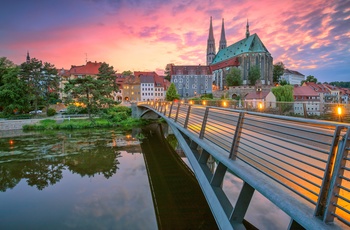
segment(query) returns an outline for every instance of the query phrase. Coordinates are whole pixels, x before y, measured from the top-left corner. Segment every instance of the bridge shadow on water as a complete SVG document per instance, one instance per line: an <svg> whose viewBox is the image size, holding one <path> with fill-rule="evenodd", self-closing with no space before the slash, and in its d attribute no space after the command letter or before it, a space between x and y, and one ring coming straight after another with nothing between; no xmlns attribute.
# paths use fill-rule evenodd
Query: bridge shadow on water
<svg viewBox="0 0 350 230"><path fill-rule="evenodd" d="M146 137L141 145L149 178L154 206L157 217L158 229L218 229L217 225L198 183L193 173L181 159L174 149L170 145L165 138L161 124L153 124L142 130L142 132Z"/></svg>

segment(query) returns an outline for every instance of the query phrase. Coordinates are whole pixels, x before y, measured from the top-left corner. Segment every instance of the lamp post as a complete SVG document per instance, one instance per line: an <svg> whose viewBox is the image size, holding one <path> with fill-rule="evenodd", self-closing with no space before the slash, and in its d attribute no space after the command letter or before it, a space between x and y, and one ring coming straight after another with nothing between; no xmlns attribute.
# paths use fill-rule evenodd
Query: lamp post
<svg viewBox="0 0 350 230"><path fill-rule="evenodd" d="M341 122L342 121L341 117L342 113L342 109L341 106L338 105L337 107L337 111L339 122Z"/></svg>

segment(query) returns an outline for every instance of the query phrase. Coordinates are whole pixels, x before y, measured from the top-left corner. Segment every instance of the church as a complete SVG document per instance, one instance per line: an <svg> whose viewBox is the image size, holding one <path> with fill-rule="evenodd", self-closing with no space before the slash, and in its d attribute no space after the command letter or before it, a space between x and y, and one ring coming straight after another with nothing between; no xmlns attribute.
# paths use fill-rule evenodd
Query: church
<svg viewBox="0 0 350 230"><path fill-rule="evenodd" d="M224 19L222 19L221 37L220 36L219 47L217 54L215 47L215 41L213 33L212 18L210 18L209 36L207 42L207 58L206 56L207 64L213 73L213 85L216 89L221 90L225 89L226 84L225 79L225 75L229 72L231 68L239 68L241 71L241 76L243 81L243 85L248 85L249 83L248 76L250 68L255 65L259 67L260 71L260 81L262 85L273 85L273 58L260 39L257 34L250 35L248 21L247 21L245 38L227 47L227 43L225 35L224 23Z"/></svg>

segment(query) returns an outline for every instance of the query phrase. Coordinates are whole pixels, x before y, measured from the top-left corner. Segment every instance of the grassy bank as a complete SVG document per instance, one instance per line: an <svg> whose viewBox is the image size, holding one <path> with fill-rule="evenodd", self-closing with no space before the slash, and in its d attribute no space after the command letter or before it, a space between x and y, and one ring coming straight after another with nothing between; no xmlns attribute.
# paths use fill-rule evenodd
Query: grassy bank
<svg viewBox="0 0 350 230"><path fill-rule="evenodd" d="M139 119L135 119L130 117L120 122L114 122L110 120L104 118L100 118L92 120L88 119L76 119L64 120L62 123L58 123L54 120L50 119L46 119L41 121L37 124L31 124L23 126L23 130L48 130L77 129L98 128L102 128L119 127L125 129L130 129L134 127L143 125L148 124L148 120Z"/></svg>

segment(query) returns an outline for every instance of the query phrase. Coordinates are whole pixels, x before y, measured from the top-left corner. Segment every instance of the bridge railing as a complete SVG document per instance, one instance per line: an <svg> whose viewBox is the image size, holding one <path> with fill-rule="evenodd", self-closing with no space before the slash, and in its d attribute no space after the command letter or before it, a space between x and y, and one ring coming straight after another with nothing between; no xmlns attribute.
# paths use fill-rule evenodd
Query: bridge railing
<svg viewBox="0 0 350 230"><path fill-rule="evenodd" d="M218 146L226 152L228 158L233 160L240 159L297 195L302 199L310 203L314 208L314 215L322 218L324 222L331 222L336 218L350 227L350 128L346 125L338 123L265 114L232 109L168 102L146 102L147 106L154 109L195 134L200 138Z"/></svg>

